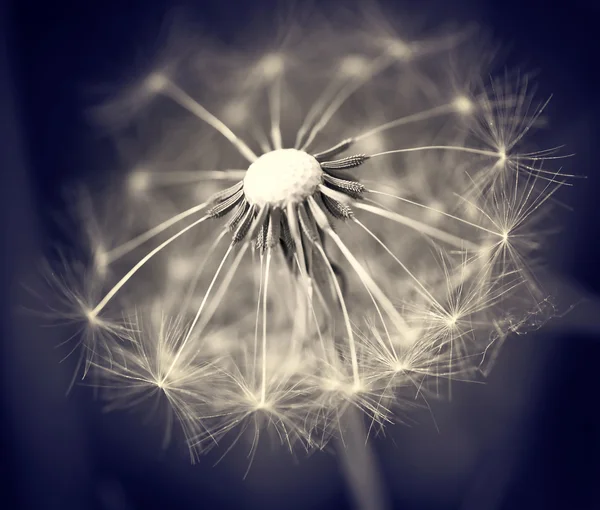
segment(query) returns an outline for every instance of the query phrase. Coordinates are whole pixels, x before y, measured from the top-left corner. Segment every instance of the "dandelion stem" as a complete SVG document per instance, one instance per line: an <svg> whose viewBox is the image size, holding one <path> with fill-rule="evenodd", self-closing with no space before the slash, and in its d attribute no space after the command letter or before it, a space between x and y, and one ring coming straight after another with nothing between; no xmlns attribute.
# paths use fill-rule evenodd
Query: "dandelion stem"
<svg viewBox="0 0 600 510"><path fill-rule="evenodd" d="M344 430L346 437L337 441L337 449L341 462L342 471L354 500L354 506L356 510L390 510L390 503L385 494L384 486L379 468L376 461L375 454L368 439L361 412L356 407L349 407L342 418L346 426Z"/></svg>

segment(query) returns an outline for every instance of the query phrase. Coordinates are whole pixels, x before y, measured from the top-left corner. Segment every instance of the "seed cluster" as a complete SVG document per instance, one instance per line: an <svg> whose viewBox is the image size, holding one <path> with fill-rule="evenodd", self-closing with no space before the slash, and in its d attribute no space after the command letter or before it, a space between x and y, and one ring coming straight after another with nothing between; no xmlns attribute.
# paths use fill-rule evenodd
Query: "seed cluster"
<svg viewBox="0 0 600 510"><path fill-rule="evenodd" d="M254 428L255 442L261 429L274 429L286 447L320 448L339 432L341 418L350 406L359 409L372 421L373 431L401 418L405 411L441 395L454 379L469 380L485 375L506 335L541 325L552 314L547 295L534 275L534 258L543 242L541 225L550 196L570 177L540 164L559 158L553 150L532 150L525 145L547 103L535 104L526 79L508 73L486 87L470 75L456 85L456 68L444 69L447 53L465 43L460 36L409 43L395 34L325 27L256 60L223 49L201 52L200 63L184 61L175 78L157 71L105 111L138 112L159 95L182 114L162 111L164 101L147 110L158 119L142 124L150 133L124 185L99 221L85 201L84 225L94 264L80 276L55 280L68 311L63 319L83 321L82 363L85 376L91 371L113 405L126 407L159 394L168 416L177 418L193 453L202 452L236 429ZM207 95L200 100L189 93L196 89Z"/></svg>

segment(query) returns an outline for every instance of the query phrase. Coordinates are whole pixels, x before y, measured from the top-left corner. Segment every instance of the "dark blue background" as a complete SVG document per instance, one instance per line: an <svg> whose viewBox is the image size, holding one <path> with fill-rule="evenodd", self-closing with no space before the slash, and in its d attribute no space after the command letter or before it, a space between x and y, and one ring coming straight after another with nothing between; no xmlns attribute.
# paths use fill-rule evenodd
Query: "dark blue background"
<svg viewBox="0 0 600 510"><path fill-rule="evenodd" d="M156 35L173 3L166 0L39 2L18 0L0 10L1 132L2 218L5 223L1 289L8 306L4 307L2 357L0 482L5 487L0 503L4 508L51 509L255 508L316 508L311 493L323 485L307 485L304 492L261 497L249 493L248 485L222 467L182 467L179 450L158 456L156 443L148 443L146 456L140 454L146 439L138 437L135 420L101 415L87 391L78 389L66 399L64 393L73 366L58 363L60 356L53 347L60 339L55 331L41 329L34 319L13 313L14 305L30 299L18 282L33 280L40 251L56 235L48 212L64 210L62 190L66 183L92 177L112 155L111 144L99 137L83 115L95 98L81 93L95 83L114 82L133 59L150 59L158 48ZM480 431L497 427L493 416L482 411L482 403L501 393L522 403L523 415L509 434L489 434L485 466L474 470L467 486L474 487L470 510L551 508L582 509L600 508L600 419L597 415L600 311L594 316L585 311L578 316L589 326L587 330L570 326L509 341L488 385L460 389L455 410ZM600 185L599 119L600 61L597 51L600 11L595 2L526 0L461 1L407 3L416 12L429 9L432 19L475 20L490 28L495 39L513 44L508 64L528 64L541 69L540 96L554 95L550 111L553 128L546 145L568 144L568 150L577 153L572 168L589 177L566 197L576 210L560 217L564 231L552 257L554 265L591 296L600 295L600 213L597 208ZM252 13L263 10L268 17L274 1L233 1L188 2L200 22L225 39L232 36ZM456 509L465 485L430 487L448 497L420 500L411 488L411 466L402 464L402 450L394 463L384 463L386 481L395 488L407 482L405 489L394 491L395 507L409 509ZM308 459L314 475L326 477L327 495L320 503L324 509L349 507L333 456ZM453 427L465 426L463 421L448 421L434 440L430 428L395 430L394 439L397 444L432 441L452 453ZM274 460L275 469L295 474L292 462ZM98 155L98 166L90 165L90 154Z"/></svg>

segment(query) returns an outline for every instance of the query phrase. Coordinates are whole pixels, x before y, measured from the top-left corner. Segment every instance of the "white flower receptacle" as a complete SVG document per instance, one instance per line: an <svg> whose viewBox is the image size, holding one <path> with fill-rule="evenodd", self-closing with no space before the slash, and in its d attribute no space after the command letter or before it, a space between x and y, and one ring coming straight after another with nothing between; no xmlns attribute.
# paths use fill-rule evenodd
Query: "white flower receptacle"
<svg viewBox="0 0 600 510"><path fill-rule="evenodd" d="M283 208L290 203L300 203L314 194L317 188L323 181L323 171L318 161L311 155L303 151L292 149L279 149L267 153L263 155L250 165L245 176L243 186L245 198L250 204L260 207L266 206Z"/></svg>

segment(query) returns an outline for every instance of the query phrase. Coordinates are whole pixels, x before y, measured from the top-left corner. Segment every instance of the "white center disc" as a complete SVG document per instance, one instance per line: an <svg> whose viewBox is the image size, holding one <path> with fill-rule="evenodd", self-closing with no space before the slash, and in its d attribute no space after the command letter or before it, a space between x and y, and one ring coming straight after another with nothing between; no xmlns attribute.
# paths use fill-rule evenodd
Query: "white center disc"
<svg viewBox="0 0 600 510"><path fill-rule="evenodd" d="M249 167L244 178L244 194L246 199L251 205L279 207L284 207L289 203L297 203L305 200L314 193L323 179L323 172L317 160L308 153L294 149L279 149L264 154L253 163Z"/></svg>

